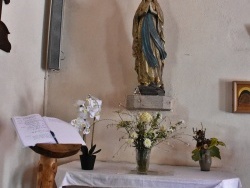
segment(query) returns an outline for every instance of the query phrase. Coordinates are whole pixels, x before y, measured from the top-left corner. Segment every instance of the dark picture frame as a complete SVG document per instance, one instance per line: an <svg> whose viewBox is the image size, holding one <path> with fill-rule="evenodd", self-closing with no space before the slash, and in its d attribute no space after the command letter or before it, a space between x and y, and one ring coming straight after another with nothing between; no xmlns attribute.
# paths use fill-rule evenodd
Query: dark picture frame
<svg viewBox="0 0 250 188"><path fill-rule="evenodd" d="M60 70L60 66L61 44L61 32L62 28L63 12L64 0L51 0L50 2L49 29L48 27L49 32L48 35L47 64L47 68L51 70Z"/></svg>
<svg viewBox="0 0 250 188"><path fill-rule="evenodd" d="M234 81L232 82L233 86L233 112L236 113L250 113L250 81Z"/></svg>

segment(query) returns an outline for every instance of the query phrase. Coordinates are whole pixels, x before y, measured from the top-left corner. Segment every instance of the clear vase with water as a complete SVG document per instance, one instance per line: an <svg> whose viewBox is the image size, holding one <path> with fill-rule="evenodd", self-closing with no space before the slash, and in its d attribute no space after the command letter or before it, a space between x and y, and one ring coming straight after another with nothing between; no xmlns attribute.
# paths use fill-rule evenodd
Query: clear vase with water
<svg viewBox="0 0 250 188"><path fill-rule="evenodd" d="M143 148L144 149L136 149L136 161L137 165L136 169L138 174L147 174L148 172L150 160L150 157L151 149L147 149Z"/></svg>

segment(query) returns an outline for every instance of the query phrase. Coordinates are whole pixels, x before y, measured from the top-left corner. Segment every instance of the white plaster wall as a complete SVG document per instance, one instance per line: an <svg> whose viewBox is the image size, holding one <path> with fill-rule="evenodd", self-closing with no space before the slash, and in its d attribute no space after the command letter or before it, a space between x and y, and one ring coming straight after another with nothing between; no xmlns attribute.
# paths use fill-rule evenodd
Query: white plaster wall
<svg viewBox="0 0 250 188"><path fill-rule="evenodd" d="M214 160L214 166L226 168L235 173L240 177L245 188L250 186L249 173L250 164L249 160L250 156L248 149L250 145L249 133L250 131L249 114L232 114L232 89L231 82L235 80L250 80L249 70L250 58L250 0L237 1L233 0L159 0L165 17L165 26L166 46L168 54L164 71L164 78L166 95L174 98L174 112L165 113L172 119L184 119L188 126L186 133L191 135L193 127L199 127L201 121L207 129L207 137L219 137L228 146L221 149L222 160ZM113 0L106 1L94 0L71 0L65 2L65 13L62 43L62 49L65 58L61 61L61 71L49 73L47 114L69 121L76 117L76 110L73 105L77 99L84 99L89 93L103 100L102 118L114 118L113 111L117 109L120 102L125 103L126 95L131 94L137 85L136 74L134 70L134 59L132 55L132 22L134 14L140 0L127 1ZM98 160L134 161L135 155L132 149L121 150L115 155L122 143L118 141L120 134L114 129L106 127L106 122L101 122L96 129L95 142L102 151L98 156ZM152 162L176 165L199 165L191 160L191 152L196 145L190 136L182 139L190 142L191 146L189 147L177 142L174 148L163 145L153 150L152 157ZM73 158L78 160L78 154Z"/></svg>
<svg viewBox="0 0 250 188"><path fill-rule="evenodd" d="M2 20L7 26L10 32L9 39L12 45L12 49L10 53L6 53L0 49L0 124L0 188L31 188L35 187L37 161L39 156L33 152L28 148L22 148L15 131L11 122L11 117L17 115L26 115L32 113L42 113L43 106L44 84L44 73L41 68L42 60L42 45L43 27L44 5L44 1L23 0L21 1L10 1L9 5L3 4Z"/></svg>

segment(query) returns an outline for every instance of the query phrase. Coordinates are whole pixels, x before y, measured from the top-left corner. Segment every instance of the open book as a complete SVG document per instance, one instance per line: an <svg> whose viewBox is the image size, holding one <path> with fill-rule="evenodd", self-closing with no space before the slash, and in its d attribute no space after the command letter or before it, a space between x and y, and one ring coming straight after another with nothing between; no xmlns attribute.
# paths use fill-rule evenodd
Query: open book
<svg viewBox="0 0 250 188"><path fill-rule="evenodd" d="M39 143L48 143L71 144L80 144L85 145L85 143L80 135L77 130L73 126L68 123L56 118L50 117L42 117L41 115L37 114L30 114L32 115L24 116L18 116L12 117L12 120L18 135L24 147L34 146Z"/></svg>

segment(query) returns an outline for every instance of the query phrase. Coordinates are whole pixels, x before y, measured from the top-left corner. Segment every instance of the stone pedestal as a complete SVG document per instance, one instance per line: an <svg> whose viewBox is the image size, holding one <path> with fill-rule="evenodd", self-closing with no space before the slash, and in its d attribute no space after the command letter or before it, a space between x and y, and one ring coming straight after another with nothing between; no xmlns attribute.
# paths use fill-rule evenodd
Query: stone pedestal
<svg viewBox="0 0 250 188"><path fill-rule="evenodd" d="M172 111L172 104L173 99L169 97L164 96L152 95L128 95L127 97L127 101L126 106L128 110L150 110L167 111Z"/></svg>

